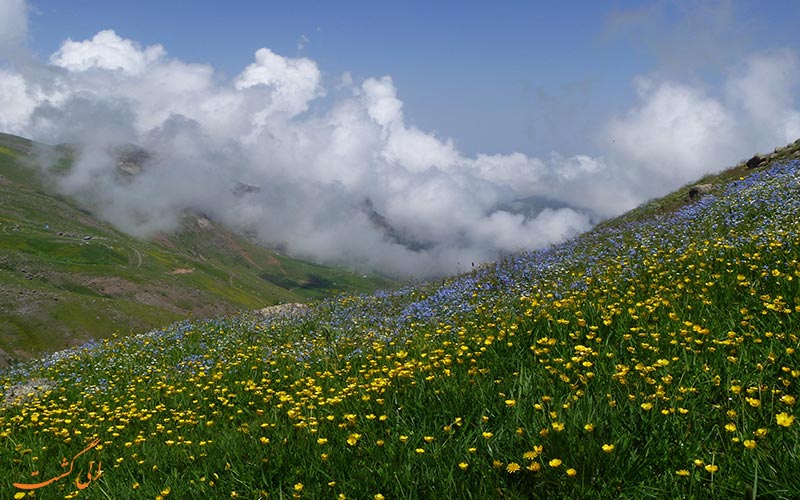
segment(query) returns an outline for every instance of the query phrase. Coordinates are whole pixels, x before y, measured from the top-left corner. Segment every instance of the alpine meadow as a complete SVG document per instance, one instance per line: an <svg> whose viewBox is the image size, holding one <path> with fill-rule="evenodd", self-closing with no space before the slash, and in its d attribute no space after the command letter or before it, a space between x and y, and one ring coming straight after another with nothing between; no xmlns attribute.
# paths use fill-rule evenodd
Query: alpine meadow
<svg viewBox="0 0 800 500"><path fill-rule="evenodd" d="M0 0L0 500L800 500L800 33L798 0L426 1L211 1Z"/></svg>
<svg viewBox="0 0 800 500"><path fill-rule="evenodd" d="M316 302L308 310L268 316L246 313L199 321L184 321L140 335L107 338L11 368L0 376L6 402L0 409L0 459L5 469L0 486L20 498L609 498L798 498L800 489L796 468L800 447L795 411L800 379L800 298L800 164L797 143L778 151L754 170L742 164L603 224L581 236L543 250L519 253L452 278L365 295L341 295Z"/></svg>

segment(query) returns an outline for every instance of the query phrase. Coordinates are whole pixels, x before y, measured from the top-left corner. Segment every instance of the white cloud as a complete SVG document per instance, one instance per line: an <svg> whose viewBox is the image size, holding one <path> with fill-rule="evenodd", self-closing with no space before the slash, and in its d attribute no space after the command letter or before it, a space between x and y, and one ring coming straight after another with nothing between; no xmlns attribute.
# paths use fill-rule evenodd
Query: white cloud
<svg viewBox="0 0 800 500"><path fill-rule="evenodd" d="M746 159L756 151L766 152L777 146L796 140L800 135L800 117L795 96L800 82L800 68L796 55L792 51L785 50L750 56L726 81L721 91L714 95L705 89L668 80L640 77L635 82L640 102L625 114L610 121L603 135L608 146L606 160L620 188L627 188L638 201L663 194L703 175Z"/></svg>
<svg viewBox="0 0 800 500"><path fill-rule="evenodd" d="M320 73L315 63L308 58L292 59L283 57L266 48L261 48L255 54L255 62L251 64L240 74L235 83L235 88L239 90L262 87L269 89L272 102L269 107L270 112L284 112L292 116L307 110L309 102L323 94L320 84Z"/></svg>
<svg viewBox="0 0 800 500"><path fill-rule="evenodd" d="M528 157L520 153L513 153L506 155L491 155L479 154L472 163L472 167L478 176L483 179L501 185L508 186L520 195L535 192L543 177L547 172L548 167L541 159Z"/></svg>
<svg viewBox="0 0 800 500"><path fill-rule="evenodd" d="M758 139L757 147L769 147L778 137L783 142L790 142L800 137L800 115L796 109L797 101L795 92L800 81L800 63L796 55L787 49L770 53L754 55L746 59L742 70L727 82L728 97L736 105L740 106L748 116L749 121L757 125L749 129Z"/></svg>
<svg viewBox="0 0 800 500"><path fill-rule="evenodd" d="M142 50L138 44L130 40L120 38L113 30L105 30L98 33L90 40L75 42L70 39L62 43L60 49L50 57L51 63L71 71L84 71L96 68L98 69L119 70L131 75L141 74L150 64L166 55L164 48L160 45L149 46Z"/></svg>
<svg viewBox="0 0 800 500"><path fill-rule="evenodd" d="M34 97L28 95L28 87L25 80L21 75L0 69L0 130L12 133L22 133L26 131L23 125L34 110L37 103Z"/></svg>
<svg viewBox="0 0 800 500"><path fill-rule="evenodd" d="M459 156L451 140L443 142L432 135L421 131L415 128L396 127L391 130L385 152L385 158L389 161L398 163L412 171L423 171L429 168L436 167L442 169L447 169L459 161Z"/></svg>
<svg viewBox="0 0 800 500"><path fill-rule="evenodd" d="M396 90L390 76L385 76L379 79L369 78L362 85L364 101L369 114L375 122L384 127L386 127L394 123L402 123L403 119L403 115L402 111L403 103L396 96Z"/></svg>
<svg viewBox="0 0 800 500"><path fill-rule="evenodd" d="M511 252L540 247L542 241L557 243L590 229L592 224L588 216L570 208L561 209L545 209L532 219L527 219L520 214L498 211L479 221L472 229L475 233L474 238L479 241L491 241L498 252Z"/></svg>
<svg viewBox="0 0 800 500"><path fill-rule="evenodd" d="M707 95L700 89L671 82L657 82L646 79L640 79L636 82L640 104L622 116L611 121L605 135L610 143L609 154L614 163L620 166L617 173L622 181L640 192L640 197L649 197L675 188L693 178L720 166L718 162L731 159L726 150L735 134L736 118L720 101Z"/></svg>
<svg viewBox="0 0 800 500"><path fill-rule="evenodd" d="M606 146L601 157L551 155L540 159L518 153L464 156L451 140L406 124L398 91L389 75L357 82L346 72L329 100L312 107L313 102L326 94L318 64L307 58L286 58L264 47L233 81L222 81L209 65L191 64L170 57L161 45L145 47L105 30L88 41L66 41L47 63L0 71L0 129L53 143L72 142L82 151L73 172L61 180L61 189L90 204L104 217L130 233L145 235L174 228L184 210L191 209L256 233L266 243L279 245L296 254L323 262L340 262L402 275L425 276L451 272L509 251L545 246L585 230L602 218L612 216L709 172L741 160L757 148L773 147L800 136L800 119L794 98L799 80L797 56L787 51L751 56L729 76L722 92L652 75L635 80L639 99L631 109L610 120L600 135ZM135 178L120 177L112 150L129 142L141 145L153 154L150 164ZM235 190L243 184L254 187L243 196Z"/></svg>

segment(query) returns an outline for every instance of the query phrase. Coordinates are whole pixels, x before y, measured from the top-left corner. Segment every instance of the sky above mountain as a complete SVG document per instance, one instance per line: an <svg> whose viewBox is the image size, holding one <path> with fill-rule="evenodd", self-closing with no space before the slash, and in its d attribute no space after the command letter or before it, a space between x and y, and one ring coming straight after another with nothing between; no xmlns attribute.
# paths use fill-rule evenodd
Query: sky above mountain
<svg viewBox="0 0 800 500"><path fill-rule="evenodd" d="M0 130L52 143L71 142L82 151L73 173L60 181L60 190L92 204L104 218L135 234L147 235L174 227L184 209L197 210L257 234L262 241L315 260L381 270L399 275L428 276L451 272L509 251L550 245L698 177L800 137L798 102L800 3L792 1L752 2L226 2L137 2L0 0ZM152 164L133 180L118 175L113 150L134 143L154 152Z"/></svg>

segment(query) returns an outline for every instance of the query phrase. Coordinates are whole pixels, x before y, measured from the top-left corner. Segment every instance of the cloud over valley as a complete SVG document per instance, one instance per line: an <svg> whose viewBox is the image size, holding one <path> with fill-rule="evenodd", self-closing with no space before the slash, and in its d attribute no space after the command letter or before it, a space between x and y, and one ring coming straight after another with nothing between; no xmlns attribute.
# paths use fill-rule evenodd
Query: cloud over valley
<svg viewBox="0 0 800 500"><path fill-rule="evenodd" d="M722 85L710 87L645 74L630 84L637 97L632 109L608 119L595 138L601 154L564 156L555 152L541 159L518 153L464 155L449 138L417 128L406 119L401 91L390 76L379 75L358 81L346 73L333 86L316 60L283 56L266 47L254 51L252 62L231 78L222 77L212 66L176 60L163 45L144 45L106 29L85 40L67 40L44 62L25 53L25 2L0 1L0 77L0 130L52 144L70 143L79 151L72 171L57 180L59 189L92 206L99 215L125 231L144 237L176 228L183 213L190 209L255 235L263 243L315 261L341 264L403 276L427 277L449 273L507 252L550 245L591 228L594 224L707 173L800 137L800 118L795 97L800 79L800 65L794 52L782 50L753 54L731 69ZM120 173L120 152L134 145L144 151L135 172Z"/></svg>

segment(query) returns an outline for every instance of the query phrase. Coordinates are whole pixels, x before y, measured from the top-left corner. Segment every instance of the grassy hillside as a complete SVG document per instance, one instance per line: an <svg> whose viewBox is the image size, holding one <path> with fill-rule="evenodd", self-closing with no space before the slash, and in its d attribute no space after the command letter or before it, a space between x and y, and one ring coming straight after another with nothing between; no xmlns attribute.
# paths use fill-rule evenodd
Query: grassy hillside
<svg viewBox="0 0 800 500"><path fill-rule="evenodd" d="M749 171L725 184L719 175L713 192L691 202L676 202L669 210L654 200L649 212L621 218L560 246L517 255L452 280L368 295L342 296L324 301L306 315L261 317L247 314L177 324L142 335L109 339L59 353L0 374L8 405L0 409L0 490L43 498L346 498L359 499L484 498L743 499L748 488L756 498L800 498L800 425L795 419L800 379L800 161L787 161ZM23 488L57 478L31 491Z"/></svg>
<svg viewBox="0 0 800 500"><path fill-rule="evenodd" d="M68 152L0 133L0 354L0 365L10 357L21 359L81 344L91 339L103 338L116 331L121 333L140 332L187 317L208 317L285 302L298 302L325 297L337 291L358 292L389 286L389 281L298 261L260 247L202 216L187 215L182 230L145 242L119 232L70 200L56 195L39 174L31 156L34 146L60 156Z"/></svg>

